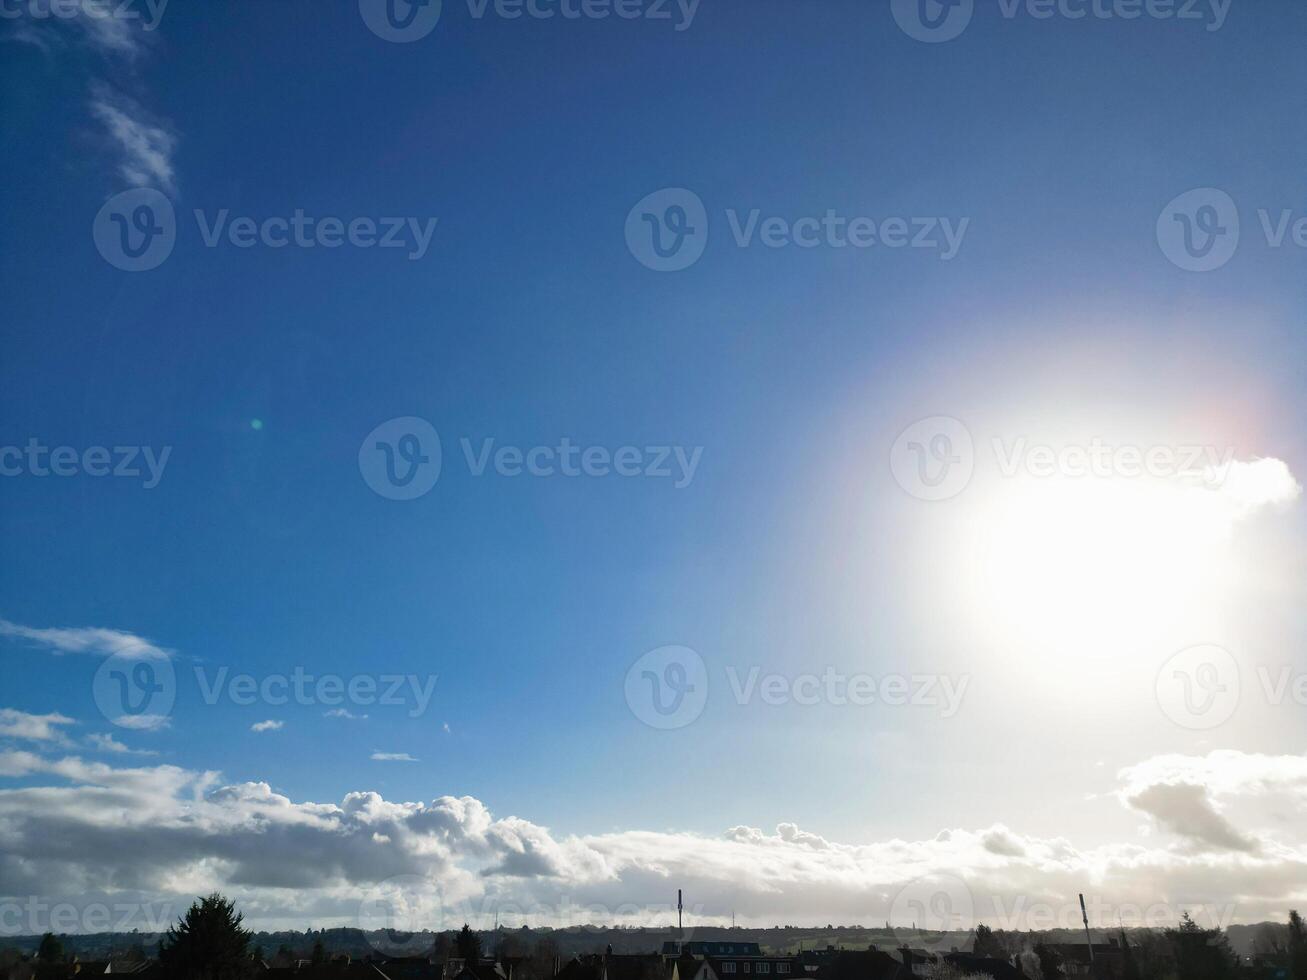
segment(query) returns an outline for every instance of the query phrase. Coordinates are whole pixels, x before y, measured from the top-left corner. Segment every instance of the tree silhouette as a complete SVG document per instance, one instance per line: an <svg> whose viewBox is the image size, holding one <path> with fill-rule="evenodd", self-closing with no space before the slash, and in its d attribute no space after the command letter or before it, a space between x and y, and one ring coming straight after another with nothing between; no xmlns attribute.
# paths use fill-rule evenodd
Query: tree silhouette
<svg viewBox="0 0 1307 980"><path fill-rule="evenodd" d="M54 963L61 962L64 958L64 952L61 942L52 933L48 932L42 936L37 953L37 959L44 963Z"/></svg>
<svg viewBox="0 0 1307 980"><path fill-rule="evenodd" d="M1006 949L1000 937L995 934L991 928L983 924L979 924L976 929L973 950L975 955L1001 959L1006 959L1007 955Z"/></svg>
<svg viewBox="0 0 1307 980"><path fill-rule="evenodd" d="M465 923L455 939L455 949L458 956L464 960L466 965L474 969L476 968L481 958L482 948L480 937Z"/></svg>
<svg viewBox="0 0 1307 980"><path fill-rule="evenodd" d="M160 949L160 963L167 975L182 980L234 980L248 976L253 971L247 948L252 934L240 927L244 916L236 910L234 904L215 892L193 904L175 926L170 927Z"/></svg>
<svg viewBox="0 0 1307 980"><path fill-rule="evenodd" d="M1186 980L1228 980L1236 975L1237 960L1230 947L1228 941L1220 929L1201 929L1186 912L1178 928L1165 930L1165 936L1170 944L1177 968L1178 976Z"/></svg>
<svg viewBox="0 0 1307 980"><path fill-rule="evenodd" d="M1122 952L1122 959L1121 970L1122 980L1141 980L1141 974L1125 930L1123 927L1120 931L1120 944Z"/></svg>
<svg viewBox="0 0 1307 980"><path fill-rule="evenodd" d="M1307 980L1307 931L1302 918L1296 910L1291 910L1289 914L1289 932L1288 945L1290 972L1291 980Z"/></svg>
<svg viewBox="0 0 1307 980"><path fill-rule="evenodd" d="M1050 947L1042 943L1034 946L1034 953L1038 960L1040 972L1043 980L1054 980L1061 975L1060 971L1061 959L1058 953Z"/></svg>

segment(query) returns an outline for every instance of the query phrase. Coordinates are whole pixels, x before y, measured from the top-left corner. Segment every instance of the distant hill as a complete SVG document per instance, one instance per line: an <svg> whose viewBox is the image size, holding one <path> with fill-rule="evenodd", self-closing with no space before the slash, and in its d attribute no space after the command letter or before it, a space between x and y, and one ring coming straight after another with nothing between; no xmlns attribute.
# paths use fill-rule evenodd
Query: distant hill
<svg viewBox="0 0 1307 980"><path fill-rule="evenodd" d="M769 953L788 953L831 946L862 950L871 945L887 950L909 942L914 945L945 949L970 947L970 935L854 926L814 927L779 926L766 928L686 928L684 939L756 942ZM494 951L501 943L517 952L527 952L537 941L551 940L563 956L600 952L609 946L617 953L653 952L677 935L670 929L614 928L603 926L580 926L561 929L537 928L487 930L480 933L487 951ZM373 952L415 952L431 949L440 933L428 931L398 934L352 928L333 928L324 930L256 932L251 943L271 957L282 945L306 955L320 941L329 953L343 952L357 958ZM140 947L148 957L154 955L163 934L132 932L61 936L64 947L84 959L105 958L108 954ZM1227 932L1233 949L1242 956L1250 953L1257 931L1267 924L1230 926ZM1030 940L1074 943L1083 940L1082 930L1059 929L1028 933ZM35 951L41 936L0 937L0 948L15 948L27 954ZM1116 936L1116 930L1093 930L1096 940ZM452 941L453 929L442 933ZM1141 930L1127 929L1127 936Z"/></svg>

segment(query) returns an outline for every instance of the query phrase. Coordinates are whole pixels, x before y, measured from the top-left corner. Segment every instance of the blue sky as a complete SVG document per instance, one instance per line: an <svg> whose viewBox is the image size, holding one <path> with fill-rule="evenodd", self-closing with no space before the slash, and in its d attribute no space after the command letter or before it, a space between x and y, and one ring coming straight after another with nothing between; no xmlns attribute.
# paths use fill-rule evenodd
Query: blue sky
<svg viewBox="0 0 1307 980"><path fill-rule="evenodd" d="M943 829L1004 827L1090 849L1085 874L1113 880L1103 848L1145 846L1183 853L1193 824L1137 794L1122 805L1147 760L1270 757L1300 772L1302 704L1262 709L1247 700L1216 733L1171 724L1153 702L1158 666L1174 651L1202 642L1233 648L1254 691L1254 668L1302 669L1303 248L1267 243L1258 214L1304 216L1304 7L1290 2L1234 3L1216 29L1209 19L1035 16L983 1L955 40L925 44L902 31L886 6L856 3L702 2L691 20L480 17L446 0L438 25L413 43L390 43L369 30L355 4L168 5L155 31L35 18L27 3L5 29L3 72L6 237L0 246L8 325L0 367L4 445L172 447L159 483L87 476L1 478L4 708L27 715L60 714L72 747L52 737L35 748L91 759L88 734L110 733L129 749L102 759L115 766L220 771L222 784L262 783L292 801L338 801L354 790L424 802L449 793L577 839L661 830L718 838L726 829L791 823L835 841L930 841ZM993 459L978 465L977 486L937 505L904 494L889 465L896 436L917 419L962 418L975 439L1228 447L1241 463L1270 458L1282 467L1232 524L1205 590L1178 595L1179 619L1118 606L1094 593L1103 579L1066 578L1072 604L1038 638L984 613L972 537L994 527ZM937 710L734 703L727 671L968 676L963 711L943 720ZM53 651L49 635L21 631L111 628L169 650L178 689L167 726L155 731L122 730L97 706L92 679L104 655ZM195 669L257 678L290 673L438 676L429 706L347 706L367 719L324 717L325 705L205 704ZM389 217L436 222L428 249L207 247L195 215ZM967 221L955 256L931 248L739 247L726 213ZM460 446L619 446L701 449L684 487L671 478L474 476ZM708 702L694 724L663 732L643 724L622 691L628 669L646 652L672 643L693 648L707 667ZM664 188L686 188L704 202L709 237L701 259L676 272L652 271L628 249L622 229L635 202ZM92 222L115 194L152 186L174 203L176 248L157 269L125 273L96 251ZM408 502L375 494L359 471L360 444L389 419L419 417L440 432L443 469L429 493ZM1242 240L1227 263L1191 273L1170 261L1154 229L1171 200L1194 187L1230 195ZM1307 853L1273 813L1220 840L1257 840L1247 916L1304 897L1285 881ZM101 777L15 764L10 793L56 783L68 790ZM1238 779L1201 805L1225 819L1245 816ZM701 890L749 907L748 879L715 878Z"/></svg>

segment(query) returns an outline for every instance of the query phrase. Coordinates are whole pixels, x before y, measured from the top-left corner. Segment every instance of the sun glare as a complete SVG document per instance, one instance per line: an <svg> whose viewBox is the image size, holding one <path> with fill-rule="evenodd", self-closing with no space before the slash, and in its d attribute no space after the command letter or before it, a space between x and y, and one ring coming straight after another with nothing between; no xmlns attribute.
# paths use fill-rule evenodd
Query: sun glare
<svg viewBox="0 0 1307 980"><path fill-rule="evenodd" d="M1093 653L1101 657L1160 640L1182 639L1185 620L1223 575L1234 511L1217 490L1173 480L1059 478L1003 480L977 509L975 568L969 586L976 613L1005 640L1025 645Z"/></svg>

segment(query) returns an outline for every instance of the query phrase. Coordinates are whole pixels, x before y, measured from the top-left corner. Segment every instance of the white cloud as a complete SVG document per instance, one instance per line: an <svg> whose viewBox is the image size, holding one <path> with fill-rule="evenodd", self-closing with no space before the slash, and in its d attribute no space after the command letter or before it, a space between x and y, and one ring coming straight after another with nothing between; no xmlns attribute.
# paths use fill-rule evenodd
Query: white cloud
<svg viewBox="0 0 1307 980"><path fill-rule="evenodd" d="M265 720L251 725L251 732L257 732L278 731L284 727L284 722L279 720Z"/></svg>
<svg viewBox="0 0 1307 980"><path fill-rule="evenodd" d="M369 758L374 761L391 761L416 762L420 761L407 753L401 753L374 751Z"/></svg>
<svg viewBox="0 0 1307 980"><path fill-rule="evenodd" d="M119 154L119 173L129 185L155 188L169 194L175 193L175 178L172 158L177 142L176 136L167 125L152 118L138 102L104 84L97 84L92 87L90 107L93 116L104 125Z"/></svg>
<svg viewBox="0 0 1307 980"><path fill-rule="evenodd" d="M1276 458L1261 458L1251 461L1232 461L1209 471L1206 475L1207 484L1216 486L1221 497L1233 507L1237 517L1245 517L1264 507L1286 505L1295 501L1301 496L1303 488L1294 477L1286 463Z"/></svg>
<svg viewBox="0 0 1307 980"><path fill-rule="evenodd" d="M14 709L0 709L0 737L5 737L36 741L66 742L66 737L59 727L75 724L74 720L57 713L41 715L30 714Z"/></svg>
<svg viewBox="0 0 1307 980"><path fill-rule="evenodd" d="M1122 803L1153 818L1160 828L1176 836L1187 850L1215 852L1228 851L1257 853L1274 846L1255 831L1238 828L1226 813L1232 804L1260 800L1271 804L1283 800L1293 809L1307 808L1307 756L1247 753L1231 750L1216 750L1205 756L1158 755L1119 772L1123 784L1117 794Z"/></svg>
<svg viewBox="0 0 1307 980"><path fill-rule="evenodd" d="M1182 907L1239 903L1222 917L1255 922L1307 900L1307 846L1294 822L1283 824L1280 840L1259 833L1256 850L1118 842L1083 849L1062 838L1030 835L1007 827L951 828L921 840L840 843L784 822L772 833L742 825L721 836L632 830L595 835L563 835L518 816L497 817L476 798L443 796L426 803L388 801L375 792L350 792L338 803L295 802L262 783L220 784L216 774L165 766L119 770L73 757L55 760L23 752L0 752L0 775L57 779L55 784L0 790L0 881L12 895L105 894L181 902L215 887L234 896L258 926L358 924L360 904L375 888L413 890L455 924L489 909L509 920L532 909L533 922L556 924L586 921L671 922L675 887L683 887L700 923L724 921L735 908L743 922L882 922L894 915L894 897L917 880L955 878L966 890L976 918L1004 928L1025 928L1037 908L1074 927L1079 922L1078 891L1091 900L1091 921L1114 925L1118 911L1162 906L1173 920ZM1260 775L1271 774L1276 785L1300 793L1303 758L1214 754L1201 760L1149 760L1121 774L1127 800L1161 773L1211 771L1221 787L1258 799ZM1095 896L1114 903L1107 911L1093 912Z"/></svg>
<svg viewBox="0 0 1307 980"><path fill-rule="evenodd" d="M61 15L52 16L50 0L25 0L21 8L28 15L12 17L9 21L12 39L32 45L51 55L64 46L69 38L83 43L99 53L131 60L143 53L168 0L150 0L141 10L143 17L131 18L114 15L113 7L96 0L61 1Z"/></svg>
<svg viewBox="0 0 1307 980"><path fill-rule="evenodd" d="M109 734L93 733L87 735L86 740L91 747L99 751L112 753L148 756L157 755L157 751L140 749L133 749L122 743Z"/></svg>
<svg viewBox="0 0 1307 980"><path fill-rule="evenodd" d="M35 628L21 625L0 618L0 635L29 640L58 654L71 653L88 653L106 656L117 656L133 659L168 659L171 653L136 635L113 629L97 627L57 628Z"/></svg>
<svg viewBox="0 0 1307 980"><path fill-rule="evenodd" d="M141 714L139 715L127 715L112 719L113 723L120 727L140 731L157 731L171 727L171 720L169 716L157 714Z"/></svg>
<svg viewBox="0 0 1307 980"><path fill-rule="evenodd" d="M368 714L356 714L345 708L335 708L324 713L324 717L333 718L339 718L353 720L364 720L368 718Z"/></svg>

